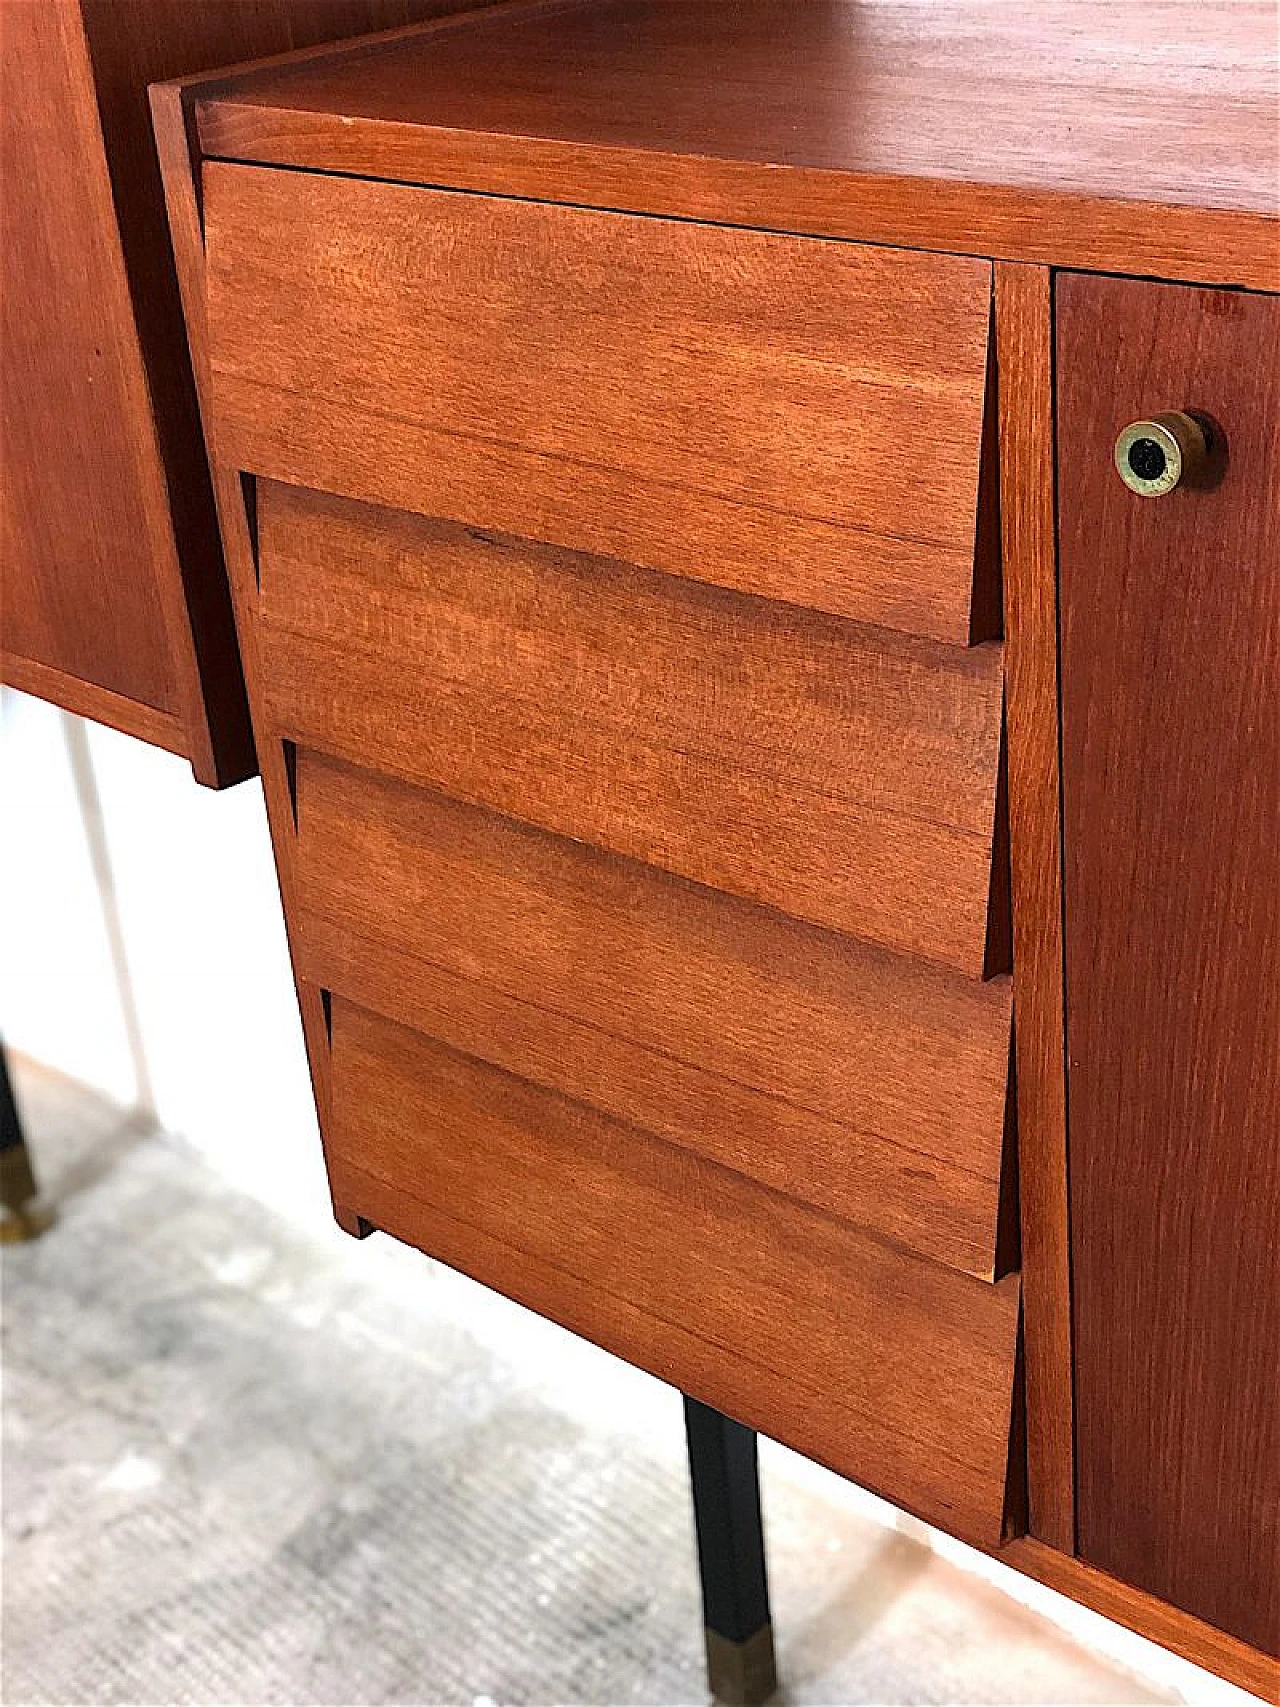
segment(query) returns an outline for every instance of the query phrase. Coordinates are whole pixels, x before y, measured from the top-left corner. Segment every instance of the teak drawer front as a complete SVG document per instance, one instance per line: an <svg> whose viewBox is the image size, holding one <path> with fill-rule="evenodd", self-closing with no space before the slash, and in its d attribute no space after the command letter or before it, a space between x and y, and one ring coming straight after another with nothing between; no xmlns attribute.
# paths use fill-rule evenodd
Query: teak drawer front
<svg viewBox="0 0 1280 1707"><path fill-rule="evenodd" d="M569 1095L952 1267L991 1278L996 1261L1010 1020L1009 979L983 983L820 930L496 815L302 750L297 759L300 971L311 981L522 1076Z"/></svg>
<svg viewBox="0 0 1280 1707"><path fill-rule="evenodd" d="M257 501L261 586L259 618L271 719L283 736L609 848L808 920L982 976L990 938L1000 971L1006 896L990 906L1001 718L1001 647L948 648L675 577L261 481Z"/></svg>
<svg viewBox="0 0 1280 1707"><path fill-rule="evenodd" d="M920 1261L638 1130L333 999L333 1117L327 1150L335 1202L380 1227L967 1539L993 1547L1004 1531L1019 1300L1017 1277L990 1285Z"/></svg>
<svg viewBox="0 0 1280 1707"><path fill-rule="evenodd" d="M204 168L210 338L219 453L247 471L603 555L960 644L996 632L998 593L986 551L975 599L975 542L985 402L991 271L984 261L214 162Z"/></svg>

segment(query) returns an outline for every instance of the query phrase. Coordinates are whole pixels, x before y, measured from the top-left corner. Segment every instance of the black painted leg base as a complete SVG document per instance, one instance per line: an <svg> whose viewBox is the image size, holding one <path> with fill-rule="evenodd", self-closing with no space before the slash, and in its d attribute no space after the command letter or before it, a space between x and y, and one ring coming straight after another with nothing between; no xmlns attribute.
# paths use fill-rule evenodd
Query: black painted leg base
<svg viewBox="0 0 1280 1707"><path fill-rule="evenodd" d="M684 1402L687 1440L703 1602L709 1684L716 1699L728 1707L760 1707L777 1688L757 1464L757 1441L753 1431L686 1395Z"/></svg>
<svg viewBox="0 0 1280 1707"><path fill-rule="evenodd" d="M771 1623L767 1623L745 1641L733 1642L709 1627L705 1631L708 1681L712 1695L724 1707L762 1707L776 1692L778 1684Z"/></svg>
<svg viewBox="0 0 1280 1707"><path fill-rule="evenodd" d="M37 1237L51 1226L55 1218L52 1207L38 1198L35 1180L25 1143L7 1145L0 1153L0 1243L8 1244L28 1241Z"/></svg>

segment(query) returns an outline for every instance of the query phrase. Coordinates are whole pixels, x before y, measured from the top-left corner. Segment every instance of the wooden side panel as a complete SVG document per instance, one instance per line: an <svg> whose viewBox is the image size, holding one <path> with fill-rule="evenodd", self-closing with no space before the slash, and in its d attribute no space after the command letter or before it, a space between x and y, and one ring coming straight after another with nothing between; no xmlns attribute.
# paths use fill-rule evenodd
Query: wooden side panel
<svg viewBox="0 0 1280 1707"><path fill-rule="evenodd" d="M4 600L0 620L0 672L9 683L189 757L199 779L214 786L235 782L256 768L242 677L146 103L149 80L454 10L462 0L254 0L197 4L190 0L31 0L3 8L3 340Z"/></svg>
<svg viewBox="0 0 1280 1707"><path fill-rule="evenodd" d="M260 482L261 619L272 720L282 734L653 863L810 920L981 975L986 961L1002 691L1000 646L947 649L655 573Z"/></svg>
<svg viewBox="0 0 1280 1707"><path fill-rule="evenodd" d="M3 608L0 612L0 649L40 666L45 690L56 690L55 674L95 684L117 698L172 717L182 706L156 573L158 563L176 573L174 548L146 384L114 214L86 43L73 0L5 7L3 97L0 102L4 280L0 298L0 391L3 425Z"/></svg>
<svg viewBox="0 0 1280 1707"><path fill-rule="evenodd" d="M1091 1562L1275 1654L1280 1638L1280 966L1280 300L1120 280L1067 277L1057 286L1066 939L1080 1553ZM1153 500L1131 496L1110 467L1113 438L1126 421L1166 409L1199 410L1214 421L1228 453L1214 485Z"/></svg>
<svg viewBox="0 0 1280 1707"><path fill-rule="evenodd" d="M335 1196L355 1212L699 1397L830 1464L956 1533L994 1546L1002 1532L1018 1305L1016 1277L993 1287L907 1256L687 1152L335 1000L333 1005L334 1107L330 1152Z"/></svg>
<svg viewBox="0 0 1280 1707"><path fill-rule="evenodd" d="M976 524L991 279L988 263L211 162L204 170L210 322L220 441L225 454L250 472L523 535L959 643L971 638Z"/></svg>
<svg viewBox="0 0 1280 1707"><path fill-rule="evenodd" d="M978 983L877 951L467 806L301 751L297 763L302 970L313 981L473 1054L581 1100L954 1267L991 1278L995 1253L1009 1034L1009 982Z"/></svg>
<svg viewBox="0 0 1280 1707"><path fill-rule="evenodd" d="M1057 573L1055 527L1051 277L1046 269L1000 263L995 270L995 315L999 397L1007 732L1013 911L1018 1166L1025 1331L1029 1527L1032 1534L1071 1554L1075 1545L1070 1283L1060 817Z"/></svg>

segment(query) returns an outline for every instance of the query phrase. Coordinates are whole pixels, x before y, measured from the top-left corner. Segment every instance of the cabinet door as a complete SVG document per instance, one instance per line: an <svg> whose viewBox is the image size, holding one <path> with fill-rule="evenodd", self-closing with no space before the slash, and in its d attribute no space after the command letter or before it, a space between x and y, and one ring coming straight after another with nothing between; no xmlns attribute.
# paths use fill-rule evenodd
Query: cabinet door
<svg viewBox="0 0 1280 1707"><path fill-rule="evenodd" d="M1066 958L1079 1552L1091 1562L1273 1652L1280 1642L1280 635L1280 298L1069 275L1057 284L1057 330ZM1128 491L1112 461L1113 444L1129 421L1180 410L1209 421L1212 457L1205 473L1156 498Z"/></svg>

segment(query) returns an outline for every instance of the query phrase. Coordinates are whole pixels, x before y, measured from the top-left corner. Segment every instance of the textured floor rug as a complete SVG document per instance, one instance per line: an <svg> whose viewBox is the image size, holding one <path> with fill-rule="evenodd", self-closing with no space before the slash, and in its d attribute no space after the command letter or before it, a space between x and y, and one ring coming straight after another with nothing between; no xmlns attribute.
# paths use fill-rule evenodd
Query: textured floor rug
<svg viewBox="0 0 1280 1707"><path fill-rule="evenodd" d="M358 1246L327 1226L298 1227L232 1190L177 1138L145 1131L105 1101L29 1068L18 1079L32 1145L61 1220L40 1243L4 1252L3 1693L7 1703L497 1703L674 1703L704 1701L699 1608L678 1396L415 1254L377 1238ZM1072 1642L1052 1625L844 1498L844 1486L765 1442L765 1497L784 1703L1139 1702L1173 1699Z"/></svg>

